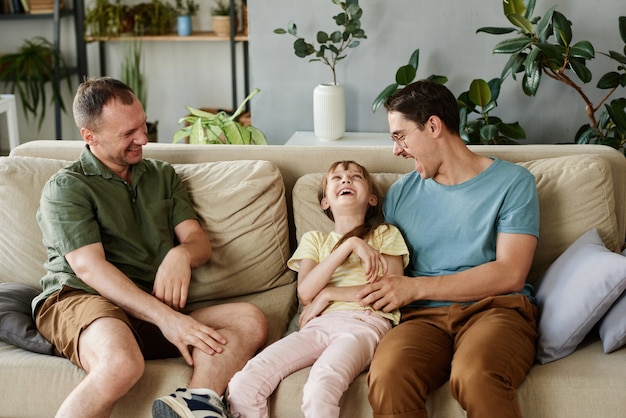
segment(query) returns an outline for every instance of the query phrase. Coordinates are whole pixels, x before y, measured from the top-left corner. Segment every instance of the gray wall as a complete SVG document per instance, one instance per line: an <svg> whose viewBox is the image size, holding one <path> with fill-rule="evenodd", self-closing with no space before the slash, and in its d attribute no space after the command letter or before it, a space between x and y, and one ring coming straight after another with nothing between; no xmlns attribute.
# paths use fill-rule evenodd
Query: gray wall
<svg viewBox="0 0 626 418"><path fill-rule="evenodd" d="M384 108L372 115L371 103L380 91L394 80L396 68L407 63L410 54L416 47L420 49L419 79L434 74L443 74L449 78L447 85L456 96L467 89L474 78L490 79L498 76L508 56L492 55L494 44L507 37L475 33L477 28L485 26L511 26L502 14L501 2L496 0L449 0L427 1L405 0L360 0L363 11L362 25L368 37L339 64L338 82L345 86L347 107L347 131L384 132L388 130ZM326 66L295 57L292 47L293 37L273 34L273 28L285 27L290 19L298 24L299 35L313 41L317 30L333 31L337 27L331 17L340 9L329 0L249 0L252 76L251 85L263 91L253 99L253 124L264 131L272 143L283 144L296 130L309 131L313 129L312 106L312 91L317 84L330 81L331 73ZM571 142L578 127L587 121L582 100L570 89L544 76L539 93L534 99L524 95L518 82L508 79L503 86L498 108L493 114L509 122L520 121L529 138L523 143L542 143ZM626 14L624 0L570 0L558 2L538 0L534 15L542 15L553 4L573 22L574 41L588 39L598 51L623 50L618 30L617 16ZM597 55L591 66L595 79L585 88L596 102L602 95L594 86L601 75L616 67L607 57ZM626 91L622 90L617 97L624 96Z"/></svg>
<svg viewBox="0 0 626 418"><path fill-rule="evenodd" d="M346 89L348 131L384 132L388 130L384 108L372 115L371 104L376 95L393 80L396 68L406 63L412 50L420 47L421 57L418 78L437 73L450 77L447 85L456 95L466 90L473 78L489 79L498 76L507 57L491 54L492 47L505 37L474 33L481 26L508 26L498 0L360 0L364 12L362 23L368 37L338 65L338 80ZM331 73L324 65L297 58L292 51L293 37L274 35L273 29L286 26L291 19L298 23L300 34L311 40L318 29L333 30L337 27L330 17L340 10L329 0L248 0L250 40L251 86L263 90L252 100L253 124L263 130L272 144L283 144L297 130L313 130L312 93L316 84L330 81ZM147 111L149 120L159 120L159 142L169 142L179 126L178 119L186 113L184 106L231 107L229 48L227 42L144 42L144 55L149 93ZM510 122L519 121L530 136L526 143L570 142L578 126L586 122L582 102L574 92L552 80L544 79L537 98L528 98L521 91L519 84L507 79L495 114ZM617 28L617 16L626 14L624 0L567 0L559 3L558 9L572 20L575 40L588 39L599 51L622 50ZM27 38L42 35L52 39L50 22L37 21L0 21L0 53L13 51ZM53 110L50 106L41 133L32 123L19 116L20 135L23 141L35 139L52 139L54 135ZM112 42L107 45L108 75L119 76L120 64L127 42ZM593 86L604 72L616 66L602 55L592 62L595 79L586 88L597 102L600 94ZM194 28L210 30L208 11L215 0L200 0L200 14L194 17ZM62 50L71 62L74 58L72 29L68 19L63 25ZM63 139L78 139L79 135L69 114L63 118ZM99 75L98 49L94 43L89 48L89 75ZM8 149L5 118L0 117L0 147ZM557 1L537 0L536 15L542 14ZM71 105L72 94L66 91L66 104ZM140 0L122 0L130 5Z"/></svg>

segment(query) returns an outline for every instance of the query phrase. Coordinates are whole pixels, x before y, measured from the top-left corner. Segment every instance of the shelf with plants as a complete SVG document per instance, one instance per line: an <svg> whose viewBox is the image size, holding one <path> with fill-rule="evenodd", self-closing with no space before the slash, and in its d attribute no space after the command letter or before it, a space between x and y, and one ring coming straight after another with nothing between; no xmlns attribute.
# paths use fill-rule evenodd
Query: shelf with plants
<svg viewBox="0 0 626 418"><path fill-rule="evenodd" d="M82 35L84 31L84 6L82 0L75 0L71 8L62 9L61 0L53 0L51 13L8 13L0 14L0 20L4 22L13 21L20 22L23 26L25 21L52 21L52 39L41 36L25 41L19 51L5 55L4 69L8 64L19 70L19 66L6 62L9 56L17 59L32 58L39 53L38 59L40 63L47 61L53 63L40 70L36 77L26 72L28 65L22 65L22 71L6 72L12 76L0 77L2 81L15 89L26 115L32 114L37 119L40 127L45 115L46 98L45 93L45 86L48 82L52 83L52 97L54 101L55 137L61 139L62 135L61 112L66 110L62 97L61 86L63 80L68 80L68 86L72 86L68 79L73 76L77 76L78 83L87 73L86 45ZM74 27L76 54L76 62L71 65L67 65L60 50L61 36L62 19L71 18ZM36 95L27 97L28 93L24 93L24 86ZM41 31L34 26L32 31L40 36ZM3 30L10 30L9 24L3 23ZM21 83L22 88L16 87Z"/></svg>
<svg viewBox="0 0 626 418"><path fill-rule="evenodd" d="M193 1L187 1L187 6L182 6L182 0L178 0L175 6L164 0L152 0L148 3L141 3L132 7L109 0L96 0L91 9L87 11L85 23L86 30L84 38L85 42L97 42L99 50L100 74L107 74L107 67L105 49L107 43L114 42L142 41L155 42L230 42L231 80L233 109L237 107L237 79L236 75L238 66L236 44L242 44L244 80L244 94L250 94L248 49L247 20L244 15L244 30L236 32L238 17L236 13L237 8L234 0L216 0L216 7L212 8L211 14L219 12L223 17L226 12L230 22L230 33L226 35L220 35L214 31L192 31L190 35L182 36L176 33L172 22L181 8L188 7ZM151 10L155 7L159 9L159 21L150 18ZM148 23L134 21L134 17L143 16ZM147 7L138 13L133 7L143 7ZM246 4L246 0L241 0L242 9Z"/></svg>

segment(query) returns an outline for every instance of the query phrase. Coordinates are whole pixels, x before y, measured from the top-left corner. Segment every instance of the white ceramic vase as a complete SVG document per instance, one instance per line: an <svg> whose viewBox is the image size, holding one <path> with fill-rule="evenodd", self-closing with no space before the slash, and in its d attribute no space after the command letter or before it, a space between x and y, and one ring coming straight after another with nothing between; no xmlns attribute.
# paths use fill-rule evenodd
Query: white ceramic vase
<svg viewBox="0 0 626 418"><path fill-rule="evenodd" d="M333 84L320 84L314 89L313 100L314 124L314 132L316 137L322 140L334 141L343 137L345 133L345 94L342 86Z"/></svg>

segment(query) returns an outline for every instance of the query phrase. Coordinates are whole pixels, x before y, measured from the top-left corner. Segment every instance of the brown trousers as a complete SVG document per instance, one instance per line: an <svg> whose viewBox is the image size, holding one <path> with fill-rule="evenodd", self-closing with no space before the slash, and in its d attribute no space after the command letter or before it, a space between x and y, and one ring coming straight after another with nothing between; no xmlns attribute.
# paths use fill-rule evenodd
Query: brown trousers
<svg viewBox="0 0 626 418"><path fill-rule="evenodd" d="M426 402L428 395L449 379L452 395L466 412L468 418L522 418L515 391L523 381L534 361L537 337L536 326L538 310L524 295L507 295L486 298L474 304L468 305L456 304L444 307L408 308L403 309L401 323L389 332L382 340L374 356L368 377L370 403L373 409L375 418L416 418L427 417Z"/></svg>

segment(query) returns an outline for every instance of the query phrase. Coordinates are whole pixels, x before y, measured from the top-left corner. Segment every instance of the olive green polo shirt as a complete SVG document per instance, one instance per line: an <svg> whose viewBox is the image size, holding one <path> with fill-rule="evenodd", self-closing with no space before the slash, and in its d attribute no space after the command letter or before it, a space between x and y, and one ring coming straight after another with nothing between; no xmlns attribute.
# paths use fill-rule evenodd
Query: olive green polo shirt
<svg viewBox="0 0 626 418"><path fill-rule="evenodd" d="M158 268L166 254L176 243L174 227L186 219L198 219L185 188L171 165L161 161L145 159L132 167L132 184L127 183L98 160L86 146L78 160L63 168L49 179L43 190L37 215L48 257L45 266L47 273L41 280L43 292L33 303L34 308L49 295L60 289L64 285L94 293L98 293L77 277L64 257L68 253L89 244L102 243L107 259L146 292L151 292L154 279Z"/></svg>

